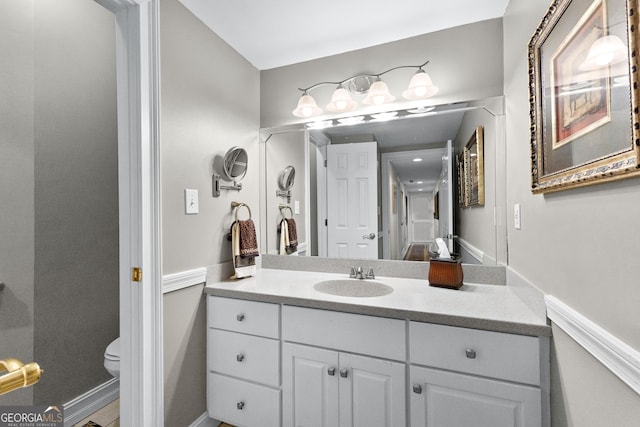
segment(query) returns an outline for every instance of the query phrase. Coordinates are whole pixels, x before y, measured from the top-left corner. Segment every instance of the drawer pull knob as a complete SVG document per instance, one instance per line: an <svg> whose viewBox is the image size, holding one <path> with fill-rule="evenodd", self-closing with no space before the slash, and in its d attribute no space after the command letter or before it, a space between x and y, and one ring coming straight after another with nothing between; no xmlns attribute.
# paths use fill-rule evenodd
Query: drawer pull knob
<svg viewBox="0 0 640 427"><path fill-rule="evenodd" d="M241 322L245 319L245 315L243 314L238 314L236 317L237 321Z"/></svg>
<svg viewBox="0 0 640 427"><path fill-rule="evenodd" d="M348 376L348 371L349 373L348 369L344 368L346 369L341 369L340 372L340 376L343 378L347 378Z"/></svg>
<svg viewBox="0 0 640 427"><path fill-rule="evenodd" d="M246 404L242 401L241 401L237 403L236 406L238 410L243 410L243 409L245 405Z"/></svg>
<svg viewBox="0 0 640 427"><path fill-rule="evenodd" d="M245 357L243 354L238 354L236 357L237 362L243 362L243 361Z"/></svg>
<svg viewBox="0 0 640 427"><path fill-rule="evenodd" d="M413 387L413 392L417 394L421 394L422 392L422 386L419 384L414 384Z"/></svg>
<svg viewBox="0 0 640 427"><path fill-rule="evenodd" d="M475 359L476 357L476 351L473 349L470 348L466 349L466 357L470 359Z"/></svg>
<svg viewBox="0 0 640 427"><path fill-rule="evenodd" d="M335 367L331 367L327 369L327 372L329 376L335 376L336 370L336 368Z"/></svg>

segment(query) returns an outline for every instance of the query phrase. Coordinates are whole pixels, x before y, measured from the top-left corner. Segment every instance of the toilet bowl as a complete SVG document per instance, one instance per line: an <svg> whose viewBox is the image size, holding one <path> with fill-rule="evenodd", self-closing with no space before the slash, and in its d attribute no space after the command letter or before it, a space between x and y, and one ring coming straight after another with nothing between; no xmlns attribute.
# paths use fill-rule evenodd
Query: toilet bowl
<svg viewBox="0 0 640 427"><path fill-rule="evenodd" d="M119 377L120 371L120 338L118 337L108 345L105 351L104 356L104 366L107 371L114 377Z"/></svg>

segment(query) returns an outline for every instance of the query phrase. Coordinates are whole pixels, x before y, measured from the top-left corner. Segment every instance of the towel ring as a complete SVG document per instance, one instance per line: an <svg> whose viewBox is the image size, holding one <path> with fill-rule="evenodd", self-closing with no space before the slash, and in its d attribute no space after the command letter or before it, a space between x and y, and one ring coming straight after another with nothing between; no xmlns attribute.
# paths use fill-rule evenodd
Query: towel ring
<svg viewBox="0 0 640 427"><path fill-rule="evenodd" d="M281 214L284 219L289 219L293 218L293 211L290 206L286 205L280 205L279 207ZM291 214L289 218L286 217L284 212L285 210L289 210L290 214Z"/></svg>
<svg viewBox="0 0 640 427"><path fill-rule="evenodd" d="M244 207L247 209L249 216L248 220L252 218L252 215L251 210L247 204L233 201L231 204L232 208L235 208L235 220L238 221L238 214L239 208Z"/></svg>

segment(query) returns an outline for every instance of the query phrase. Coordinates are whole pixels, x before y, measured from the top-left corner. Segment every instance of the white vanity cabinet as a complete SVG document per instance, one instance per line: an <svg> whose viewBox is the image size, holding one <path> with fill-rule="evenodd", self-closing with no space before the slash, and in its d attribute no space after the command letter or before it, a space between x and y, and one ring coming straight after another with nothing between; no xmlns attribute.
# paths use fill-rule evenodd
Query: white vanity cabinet
<svg viewBox="0 0 640 427"><path fill-rule="evenodd" d="M210 417L241 427L252 427L256 426L277 427L281 426L280 413L281 392L280 387L280 304L275 304L209 296L207 302L207 409Z"/></svg>
<svg viewBox="0 0 640 427"><path fill-rule="evenodd" d="M543 427L543 404L546 368L540 364L546 349L541 346L540 338L414 322L410 322L410 368L409 377L411 385L410 410L411 427L455 427L469 425L480 427Z"/></svg>
<svg viewBox="0 0 640 427"><path fill-rule="evenodd" d="M397 427L406 425L406 382L405 378L406 368L404 361L406 356L405 321L312 309L284 306L282 323L283 335L283 427ZM380 358L385 356L397 359L396 361ZM388 343L384 337L391 339Z"/></svg>

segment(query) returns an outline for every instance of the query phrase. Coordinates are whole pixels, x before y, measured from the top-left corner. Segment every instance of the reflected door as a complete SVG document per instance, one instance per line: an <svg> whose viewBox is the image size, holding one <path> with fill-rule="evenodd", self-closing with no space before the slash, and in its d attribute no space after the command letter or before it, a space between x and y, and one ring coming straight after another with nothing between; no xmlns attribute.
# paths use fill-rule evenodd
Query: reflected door
<svg viewBox="0 0 640 427"><path fill-rule="evenodd" d="M439 207L439 222L436 237L442 237L447 243L449 251L453 253L454 245L454 239L455 235L454 230L453 187L453 170L454 170L452 141L448 140L446 149L447 153L442 159L442 165L441 184L439 187L440 200Z"/></svg>
<svg viewBox="0 0 640 427"><path fill-rule="evenodd" d="M365 143L327 145L327 226L328 256L336 258L378 259L377 218L377 142L367 142Z"/></svg>

